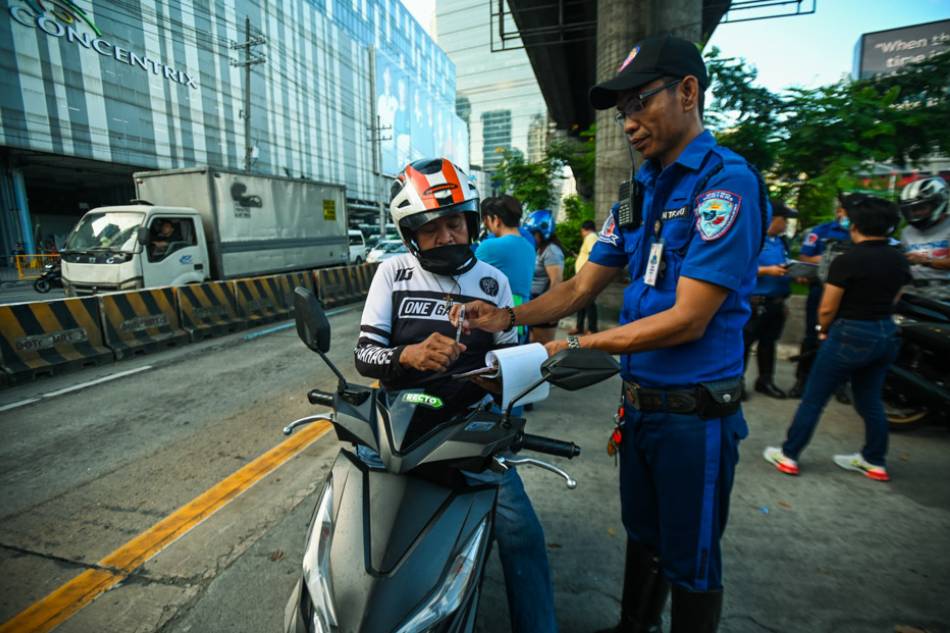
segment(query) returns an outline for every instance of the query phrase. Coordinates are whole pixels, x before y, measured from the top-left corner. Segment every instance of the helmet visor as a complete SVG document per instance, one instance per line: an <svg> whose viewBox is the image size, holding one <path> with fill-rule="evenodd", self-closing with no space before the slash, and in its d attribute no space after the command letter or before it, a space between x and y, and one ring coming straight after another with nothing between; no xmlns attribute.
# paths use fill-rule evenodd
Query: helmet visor
<svg viewBox="0 0 950 633"><path fill-rule="evenodd" d="M930 218L936 207L936 202L930 199L920 201L900 204L900 208L902 213L908 222L912 223L926 220Z"/></svg>
<svg viewBox="0 0 950 633"><path fill-rule="evenodd" d="M424 212L413 214L405 217L400 220L400 226L414 233L424 225L434 220L445 217L457 214L474 213L475 217L476 227L479 219L479 201L476 197L459 203Z"/></svg>

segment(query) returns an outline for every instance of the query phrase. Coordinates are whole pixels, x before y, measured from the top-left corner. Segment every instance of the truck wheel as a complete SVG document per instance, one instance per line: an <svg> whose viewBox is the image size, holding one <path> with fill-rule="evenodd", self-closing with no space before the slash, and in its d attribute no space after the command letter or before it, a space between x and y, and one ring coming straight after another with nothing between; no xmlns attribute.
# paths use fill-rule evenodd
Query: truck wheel
<svg viewBox="0 0 950 633"><path fill-rule="evenodd" d="M51 285L49 281L45 279L41 278L34 281L33 285L34 291L41 293L48 293L51 289Z"/></svg>

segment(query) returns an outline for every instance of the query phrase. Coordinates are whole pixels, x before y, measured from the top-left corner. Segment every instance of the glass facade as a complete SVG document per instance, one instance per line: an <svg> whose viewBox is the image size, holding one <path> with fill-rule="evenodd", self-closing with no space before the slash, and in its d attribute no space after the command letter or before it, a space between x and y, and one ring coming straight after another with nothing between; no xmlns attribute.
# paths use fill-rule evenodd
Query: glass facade
<svg viewBox="0 0 950 633"><path fill-rule="evenodd" d="M521 49L491 53L491 3L466 0L436 0L436 19L437 41L456 65L456 111L469 126L471 160L489 171L501 158L500 149L516 149L529 159L540 155L538 141L544 137L538 133L536 121L547 121L547 109L525 51Z"/></svg>
<svg viewBox="0 0 950 633"><path fill-rule="evenodd" d="M0 146L143 168L172 168L208 164L227 169L243 169L245 149L243 110L243 51L233 45L244 40L245 16L250 18L253 36L267 40L253 51L267 60L251 68L251 144L254 148L253 172L344 183L350 198L374 201L382 195L374 174L372 143L374 106L384 127L381 147L384 172L393 174L406 160L433 153L445 155L467 166L467 128L455 114L455 66L398 0L232 0L181 2L158 0L10 0L0 12ZM376 103L370 81L370 46L376 47Z"/></svg>

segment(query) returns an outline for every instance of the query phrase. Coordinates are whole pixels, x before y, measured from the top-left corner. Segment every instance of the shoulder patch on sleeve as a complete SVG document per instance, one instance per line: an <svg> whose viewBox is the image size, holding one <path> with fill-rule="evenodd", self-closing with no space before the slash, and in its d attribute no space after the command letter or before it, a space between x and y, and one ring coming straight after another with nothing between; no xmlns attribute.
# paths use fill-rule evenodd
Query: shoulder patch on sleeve
<svg viewBox="0 0 950 633"><path fill-rule="evenodd" d="M815 231L811 231L806 237L804 241L804 244L811 246L815 245L818 241L819 237Z"/></svg>
<svg viewBox="0 0 950 633"><path fill-rule="evenodd" d="M489 296L494 297L499 293L499 285L497 280L493 277L489 276L481 277L479 284L482 291Z"/></svg>
<svg viewBox="0 0 950 633"><path fill-rule="evenodd" d="M728 232L737 217L741 204L741 196L726 190L710 190L699 195L696 200L697 228L703 241L711 241L719 238Z"/></svg>
<svg viewBox="0 0 950 633"><path fill-rule="evenodd" d="M603 242L617 248L619 241L619 235L617 232L615 220L612 211L607 217L599 234L598 235L597 240Z"/></svg>

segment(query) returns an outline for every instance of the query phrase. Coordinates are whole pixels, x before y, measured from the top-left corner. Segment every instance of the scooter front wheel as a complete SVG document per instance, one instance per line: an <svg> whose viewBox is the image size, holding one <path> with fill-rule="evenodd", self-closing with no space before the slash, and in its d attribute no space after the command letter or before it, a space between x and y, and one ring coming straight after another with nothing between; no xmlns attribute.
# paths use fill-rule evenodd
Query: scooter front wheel
<svg viewBox="0 0 950 633"><path fill-rule="evenodd" d="M36 292L43 293L48 293L51 289L51 285L49 281L43 278L39 278L33 282L33 288Z"/></svg>

